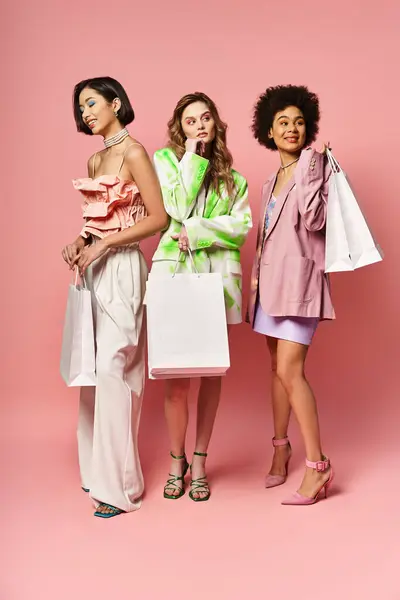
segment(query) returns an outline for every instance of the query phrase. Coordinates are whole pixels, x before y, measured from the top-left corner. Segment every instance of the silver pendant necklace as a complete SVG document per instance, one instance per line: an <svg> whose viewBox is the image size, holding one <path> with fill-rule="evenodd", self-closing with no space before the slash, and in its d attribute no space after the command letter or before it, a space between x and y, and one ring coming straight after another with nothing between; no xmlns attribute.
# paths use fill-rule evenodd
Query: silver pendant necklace
<svg viewBox="0 0 400 600"><path fill-rule="evenodd" d="M284 170L290 166L294 164L298 161L300 157L298 157L298 158L289 163L290 164L285 165L281 165L280 168L280 169Z"/></svg>

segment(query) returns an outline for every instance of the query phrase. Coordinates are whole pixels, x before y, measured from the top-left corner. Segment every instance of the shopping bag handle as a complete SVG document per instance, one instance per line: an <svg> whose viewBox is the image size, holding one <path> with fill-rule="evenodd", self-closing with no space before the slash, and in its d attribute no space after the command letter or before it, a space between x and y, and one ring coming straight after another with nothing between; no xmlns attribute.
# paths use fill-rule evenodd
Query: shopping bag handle
<svg viewBox="0 0 400 600"><path fill-rule="evenodd" d="M77 287L78 279L79 276L81 281L83 289L87 289L87 287L86 280L84 274L80 274L79 272L79 268L77 266L75 269L75 273L74 286Z"/></svg>
<svg viewBox="0 0 400 600"><path fill-rule="evenodd" d="M342 170L338 162L333 155L330 149L328 147L325 151L331 168L334 173L338 173Z"/></svg>
<svg viewBox="0 0 400 600"><path fill-rule="evenodd" d="M199 276L199 273L194 262L193 256L191 251L188 247L188 252L191 262L193 272ZM173 274L173 277L175 277L178 267L181 254L184 252L180 251L178 258L176 262L175 267Z"/></svg>

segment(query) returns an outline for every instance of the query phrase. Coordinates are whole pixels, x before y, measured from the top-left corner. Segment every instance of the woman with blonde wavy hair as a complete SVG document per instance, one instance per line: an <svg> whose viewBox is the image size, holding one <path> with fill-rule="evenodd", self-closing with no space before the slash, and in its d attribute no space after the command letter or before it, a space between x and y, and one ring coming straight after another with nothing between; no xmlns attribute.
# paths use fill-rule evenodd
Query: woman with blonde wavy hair
<svg viewBox="0 0 400 600"><path fill-rule="evenodd" d="M169 225L162 237L153 258L152 273L173 273L178 262L177 272L191 271L190 249L197 271L202 272L219 272L223 277L227 324L239 324L242 320L242 287L240 250L252 225L246 179L231 167L233 160L226 144L226 124L221 120L215 103L205 94L197 92L185 96L179 101L168 124L169 143L167 147L157 151L154 156L154 162L161 186L165 208L170 218ZM166 382L165 413L170 440L171 467L163 496L168 499L178 499L185 494L185 476L189 466L186 458L185 443L188 420L188 398L190 379L171 379ZM190 498L196 502L209 500L210 494L205 468L208 448L220 399L221 387L221 377L202 377L198 396L196 438L191 467Z"/></svg>

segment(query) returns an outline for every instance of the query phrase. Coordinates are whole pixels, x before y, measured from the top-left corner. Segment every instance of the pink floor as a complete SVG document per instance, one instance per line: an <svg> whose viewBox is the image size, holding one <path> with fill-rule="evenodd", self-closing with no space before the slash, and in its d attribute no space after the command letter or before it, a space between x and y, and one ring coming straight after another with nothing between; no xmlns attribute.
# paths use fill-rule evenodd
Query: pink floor
<svg viewBox="0 0 400 600"><path fill-rule="evenodd" d="M359 377L361 371L352 373L343 356L339 365L342 375L339 381L333 369L319 370L311 357L309 372L320 400L326 452L332 457L338 475L330 498L312 507L281 507L280 499L296 488L301 476L303 454L295 422L291 434L295 455L287 485L270 491L263 488L263 478L269 460L270 415L261 392L264 376L248 367L253 390L228 377L208 464L213 496L209 503L195 504L186 496L175 503L161 498L168 465L168 446L164 429L159 383L148 385L141 432L141 451L147 489L142 510L107 521L94 518L87 496L79 488L74 430L76 409L75 392L61 387L59 399L44 390L40 400L33 398L30 410L26 398L13 398L13 404L4 415L1 441L2 481L12 483L2 486L1 517L2 558L0 600L65 600L91 598L102 600L129 598L140 600L262 599L275 597L281 600L354 600L399 600L400 532L400 490L398 432L399 412L385 410L385 394L378 398L373 376L360 378L360 397L346 396L346 377ZM317 342L314 357L329 358L323 348L323 339ZM233 369L240 358L240 348L235 348ZM254 347L264 350L257 337ZM17 410L24 403L25 413ZM190 431L188 450L193 438Z"/></svg>

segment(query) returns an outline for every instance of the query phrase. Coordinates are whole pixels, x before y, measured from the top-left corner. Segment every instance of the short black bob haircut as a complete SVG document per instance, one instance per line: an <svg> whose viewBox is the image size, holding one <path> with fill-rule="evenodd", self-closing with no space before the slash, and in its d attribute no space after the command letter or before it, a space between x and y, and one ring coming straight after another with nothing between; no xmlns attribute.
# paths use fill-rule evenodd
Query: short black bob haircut
<svg viewBox="0 0 400 600"><path fill-rule="evenodd" d="M306 126L306 134L305 147L309 146L316 139L319 129L320 110L319 109L319 100L317 95L309 91L306 86L280 85L275 87L270 87L266 89L265 93L261 94L254 108L252 130L255 138L262 145L271 150L277 150L274 140L268 136L271 129L275 115L290 106L294 106L301 110L303 114Z"/></svg>
<svg viewBox="0 0 400 600"><path fill-rule="evenodd" d="M84 123L79 103L79 96L83 89L87 88L92 89L104 97L107 102L111 103L116 98L120 98L121 106L118 112L118 120L124 127L133 121L135 117L134 112L129 99L122 85L115 79L107 77L98 77L84 80L80 82L75 86L73 94L73 104L74 116L78 132L84 133L88 135L93 135L91 129Z"/></svg>

